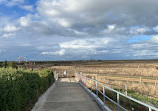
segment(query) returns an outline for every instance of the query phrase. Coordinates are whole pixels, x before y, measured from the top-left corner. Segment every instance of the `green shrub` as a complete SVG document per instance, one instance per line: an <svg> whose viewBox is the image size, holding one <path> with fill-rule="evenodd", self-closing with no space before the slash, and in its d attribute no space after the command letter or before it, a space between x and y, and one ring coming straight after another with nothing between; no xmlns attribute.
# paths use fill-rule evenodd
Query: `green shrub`
<svg viewBox="0 0 158 111"><path fill-rule="evenodd" d="M7 65L7 61L5 61L0 65L3 67L7 67L8 63Z"/></svg>
<svg viewBox="0 0 158 111"><path fill-rule="evenodd" d="M8 66L12 68L17 68L17 66L15 62L16 61L13 61L9 62Z"/></svg>
<svg viewBox="0 0 158 111"><path fill-rule="evenodd" d="M43 70L37 71L38 72L28 70L18 69L6 68L8 69L3 68L1 69L0 70L0 111L26 111L28 106L34 104L37 100L40 94L44 93L49 86L54 82L54 75L52 71L47 70Z"/></svg>

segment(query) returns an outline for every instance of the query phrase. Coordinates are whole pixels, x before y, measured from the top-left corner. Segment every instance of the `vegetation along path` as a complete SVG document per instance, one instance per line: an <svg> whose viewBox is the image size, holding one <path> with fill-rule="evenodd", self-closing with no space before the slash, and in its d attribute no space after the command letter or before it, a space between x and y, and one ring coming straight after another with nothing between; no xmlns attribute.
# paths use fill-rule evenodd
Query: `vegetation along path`
<svg viewBox="0 0 158 111"><path fill-rule="evenodd" d="M77 82L74 78L60 78L56 83L56 84L55 88L51 91L50 91L45 100L42 104L39 104L36 110L37 111L101 111L100 107L97 104L89 95L89 94L84 91Z"/></svg>

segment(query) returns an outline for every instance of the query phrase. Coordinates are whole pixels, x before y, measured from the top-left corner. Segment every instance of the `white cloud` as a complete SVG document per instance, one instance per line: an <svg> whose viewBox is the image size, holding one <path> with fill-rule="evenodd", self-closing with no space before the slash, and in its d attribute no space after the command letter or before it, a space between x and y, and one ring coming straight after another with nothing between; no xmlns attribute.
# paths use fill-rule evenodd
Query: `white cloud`
<svg viewBox="0 0 158 111"><path fill-rule="evenodd" d="M89 34L85 32L76 31L78 30L73 30L76 35L82 35L87 36Z"/></svg>
<svg viewBox="0 0 158 111"><path fill-rule="evenodd" d="M20 27L16 27L12 25L8 25L4 27L3 30L3 31L8 32L14 32L20 29L18 28Z"/></svg>
<svg viewBox="0 0 158 111"><path fill-rule="evenodd" d="M69 22L64 19L59 19L58 21L60 25L66 27L70 27L71 25Z"/></svg>
<svg viewBox="0 0 158 111"><path fill-rule="evenodd" d="M101 31L102 34L113 33L114 33L115 28L116 30L116 25L114 24L110 24L112 25L107 25L107 28L105 30Z"/></svg>
<svg viewBox="0 0 158 111"><path fill-rule="evenodd" d="M37 9L40 14L46 18L52 19L63 19L70 22L68 23L71 24L71 27L78 25L82 25L98 27L103 28L107 25L110 24L115 24L118 26L124 26L129 27L137 25L152 26L150 25L154 26L156 22L157 14L158 7L157 6L158 1L153 0L147 1L149 0L139 0L139 2L136 0L131 1L121 0L114 1L106 0L79 0L81 1L75 0L40 0L37 4ZM144 32L144 28L137 31ZM151 19L149 21L148 17L149 18ZM151 16L154 15L156 16Z"/></svg>
<svg viewBox="0 0 158 111"><path fill-rule="evenodd" d="M158 1L150 0L135 0L131 1L121 0L114 1L110 0L38 0L36 13L33 5L25 5L23 0L4 0L0 0L0 5L6 3L7 6L15 6L15 5L29 11L33 11L37 14L29 14L25 16L21 17L21 13L19 13L20 18L16 20L17 15L7 15L12 17L10 18L3 18L3 16L0 17L0 21L4 21L0 23L0 31L1 39L0 37L1 44L5 44L3 45L15 49L22 46L29 47L28 49L24 49L23 53L28 52L27 56L33 54L30 54L31 51L37 53L41 52L42 55L50 55L58 57L64 55L63 58L68 57L73 59L77 57L86 58L93 56L101 56L104 58L105 53L110 55L106 58L115 57L118 53L123 59L128 55L129 58L141 55L145 56L145 54L152 57L157 54L157 45L158 41L157 37L158 33L158 24L157 19L158 17L157 12L158 8L157 5ZM140 41L136 43L128 43L129 38L133 37L135 35L155 35L149 40ZM4 39L6 38L10 38L15 37L12 39ZM17 49L20 53L21 48ZM8 1L12 3L9 5ZM13 42L19 43L18 45ZM151 51L151 55L146 53L150 53ZM141 54L139 55L139 50ZM33 45L32 47L29 45ZM38 52L35 51L38 50Z"/></svg>
<svg viewBox="0 0 158 111"><path fill-rule="evenodd" d="M158 43L158 35L155 35L149 40L154 43Z"/></svg>
<svg viewBox="0 0 158 111"><path fill-rule="evenodd" d="M157 26L152 29L157 32L158 32L158 26Z"/></svg>
<svg viewBox="0 0 158 111"><path fill-rule="evenodd" d="M147 27L131 27L130 29L130 33L133 34L143 34L151 30Z"/></svg>
<svg viewBox="0 0 158 111"><path fill-rule="evenodd" d="M148 29L150 28L144 27L146 28L138 28L137 31L138 32L142 34L150 30Z"/></svg>
<svg viewBox="0 0 158 111"><path fill-rule="evenodd" d="M15 37L15 33L9 33L7 34L3 34L2 37L5 38L11 38Z"/></svg>
<svg viewBox="0 0 158 111"><path fill-rule="evenodd" d="M111 31L115 29L116 25L108 25L108 30Z"/></svg>
<svg viewBox="0 0 158 111"><path fill-rule="evenodd" d="M33 12L34 10L34 9L33 5L24 5L19 7L21 8L28 11Z"/></svg>
<svg viewBox="0 0 158 111"><path fill-rule="evenodd" d="M94 49L99 48L105 46L110 42L111 42L111 39L107 38L93 38L91 39L80 39L72 41L61 43L60 42L60 47L63 48L78 49Z"/></svg>
<svg viewBox="0 0 158 111"><path fill-rule="evenodd" d="M61 50L53 52L51 51L47 52L43 52L40 54L45 55L57 55L61 56L65 55L65 52L67 52L63 49L61 49Z"/></svg>
<svg viewBox="0 0 158 111"><path fill-rule="evenodd" d="M145 56L154 57L158 57L158 52L156 52L152 50L139 50L135 51L135 52L133 56Z"/></svg>
<svg viewBox="0 0 158 111"><path fill-rule="evenodd" d="M85 39L80 39L67 42L59 43L59 48L58 46L59 50L57 51L44 51L40 54L45 55L51 55L53 56L58 55L62 56L63 55L68 57L72 57L76 56L82 58L90 58L90 55L106 54L110 51L105 49L107 46L110 41L111 43L111 39L107 38L103 38L99 39L95 38L88 39L89 38ZM52 50L54 49L49 49L48 47L48 50ZM45 47L44 49L46 50ZM43 50L43 47L42 48Z"/></svg>
<svg viewBox="0 0 158 111"><path fill-rule="evenodd" d="M0 53L7 51L5 50L4 50L0 49Z"/></svg>
<svg viewBox="0 0 158 111"><path fill-rule="evenodd" d="M29 25L31 21L31 15L28 15L24 17L21 17L19 20L21 26L25 27L29 26Z"/></svg>

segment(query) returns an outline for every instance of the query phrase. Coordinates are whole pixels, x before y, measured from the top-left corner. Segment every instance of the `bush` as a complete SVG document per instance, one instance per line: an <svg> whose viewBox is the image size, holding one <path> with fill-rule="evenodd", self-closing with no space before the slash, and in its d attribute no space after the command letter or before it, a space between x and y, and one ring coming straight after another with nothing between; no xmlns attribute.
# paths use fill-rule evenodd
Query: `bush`
<svg viewBox="0 0 158 111"><path fill-rule="evenodd" d="M8 66L12 68L17 68L17 66L15 62L16 61L13 61L9 62Z"/></svg>
<svg viewBox="0 0 158 111"><path fill-rule="evenodd" d="M49 86L54 82L54 75L52 71L46 70L42 70L37 72L28 70L18 69L6 68L8 69L3 68L1 69L0 70L0 111L22 111L31 110L27 108L31 106L29 105L33 105L37 100L40 94L44 93Z"/></svg>
<svg viewBox="0 0 158 111"><path fill-rule="evenodd" d="M0 67L2 67L2 62L0 62Z"/></svg>
<svg viewBox="0 0 158 111"><path fill-rule="evenodd" d="M5 61L0 65L3 67L7 67L7 61Z"/></svg>

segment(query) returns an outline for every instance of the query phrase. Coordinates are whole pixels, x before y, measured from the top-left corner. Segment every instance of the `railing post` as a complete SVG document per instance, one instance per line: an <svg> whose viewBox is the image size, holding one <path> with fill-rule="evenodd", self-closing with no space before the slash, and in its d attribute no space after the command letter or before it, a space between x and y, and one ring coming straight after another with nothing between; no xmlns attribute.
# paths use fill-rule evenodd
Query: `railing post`
<svg viewBox="0 0 158 111"><path fill-rule="evenodd" d="M149 106L149 111L152 111L150 107Z"/></svg>
<svg viewBox="0 0 158 111"><path fill-rule="evenodd" d="M105 87L103 87L103 99L105 104L105 95L104 97L105 93Z"/></svg>
<svg viewBox="0 0 158 111"><path fill-rule="evenodd" d="M58 78L58 74L59 73L55 72L55 79L57 82Z"/></svg>
<svg viewBox="0 0 158 111"><path fill-rule="evenodd" d="M98 97L98 89L97 80L96 82L96 93Z"/></svg>
<svg viewBox="0 0 158 111"><path fill-rule="evenodd" d="M92 90L92 78L91 80L91 92Z"/></svg>
<svg viewBox="0 0 158 111"><path fill-rule="evenodd" d="M84 82L83 79L83 75L81 76L82 78L82 84Z"/></svg>
<svg viewBox="0 0 158 111"><path fill-rule="evenodd" d="M119 111L120 107L119 109L119 93L117 93L117 98L118 110Z"/></svg>
<svg viewBox="0 0 158 111"><path fill-rule="evenodd" d="M86 85L88 89L88 78L86 78Z"/></svg>

